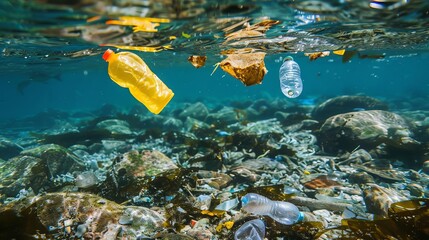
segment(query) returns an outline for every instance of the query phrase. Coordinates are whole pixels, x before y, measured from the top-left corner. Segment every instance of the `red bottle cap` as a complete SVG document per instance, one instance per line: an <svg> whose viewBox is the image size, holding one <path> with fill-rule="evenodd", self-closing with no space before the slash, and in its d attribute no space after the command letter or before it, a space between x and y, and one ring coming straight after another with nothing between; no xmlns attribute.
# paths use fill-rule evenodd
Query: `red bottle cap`
<svg viewBox="0 0 429 240"><path fill-rule="evenodd" d="M103 55L102 57L107 63L109 58L113 53L114 55L114 53L111 49L107 49Z"/></svg>

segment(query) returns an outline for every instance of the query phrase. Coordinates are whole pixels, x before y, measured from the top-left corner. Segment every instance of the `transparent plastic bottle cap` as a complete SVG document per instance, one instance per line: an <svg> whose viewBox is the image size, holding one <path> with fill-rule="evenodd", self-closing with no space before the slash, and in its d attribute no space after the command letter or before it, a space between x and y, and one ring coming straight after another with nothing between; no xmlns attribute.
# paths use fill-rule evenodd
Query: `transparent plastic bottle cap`
<svg viewBox="0 0 429 240"><path fill-rule="evenodd" d="M247 195L246 195L241 198L242 204L243 206L248 204L249 200L247 196L246 198Z"/></svg>
<svg viewBox="0 0 429 240"><path fill-rule="evenodd" d="M303 212L299 212L299 216L296 222L297 223L302 222L303 221L305 216Z"/></svg>

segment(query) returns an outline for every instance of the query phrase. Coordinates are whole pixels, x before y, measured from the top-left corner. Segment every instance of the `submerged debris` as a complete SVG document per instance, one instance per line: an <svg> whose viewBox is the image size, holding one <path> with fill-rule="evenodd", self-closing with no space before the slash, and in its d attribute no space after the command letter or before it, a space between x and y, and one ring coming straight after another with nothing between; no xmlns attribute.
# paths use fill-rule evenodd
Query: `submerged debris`
<svg viewBox="0 0 429 240"><path fill-rule="evenodd" d="M427 222L427 199L415 199L427 196L427 149L427 139L424 122L425 117L419 114L416 129L412 120L407 120L397 113L379 110L355 110L363 103L367 108L385 106L372 98L344 96L326 101L311 113L311 107L301 108L282 100L259 100L214 107L201 102L185 104L162 116L144 115L136 109L132 114L116 114L109 110L105 116L81 122L75 129L76 137L55 129L33 134L26 140L8 138L24 149L8 160L0 162L0 239L19 238L21 234L42 238L67 238L114 237L185 239L231 239L245 223L259 218L265 225L265 238L304 239L387 239L393 236L413 236L404 239L424 239L428 237ZM275 221L264 213L256 217L240 199L250 193L255 193L276 201L288 202L295 205L302 218L288 226ZM54 141L70 147L66 148L53 144L40 146L37 138ZM393 144L404 140L413 140L414 145ZM104 133L95 137L87 133L100 131ZM31 228L26 227L26 222L32 222ZM10 233L10 228L19 233Z"/></svg>
<svg viewBox="0 0 429 240"><path fill-rule="evenodd" d="M207 57L206 56L202 56L192 55L188 57L188 61L196 68L199 68L204 66L207 59Z"/></svg>
<svg viewBox="0 0 429 240"><path fill-rule="evenodd" d="M227 55L227 58L223 60L220 64L221 68L232 76L238 79L243 82L246 86L250 86L256 84L261 84L263 78L267 72L264 62L265 53L257 52L258 53L235 54L231 54Z"/></svg>

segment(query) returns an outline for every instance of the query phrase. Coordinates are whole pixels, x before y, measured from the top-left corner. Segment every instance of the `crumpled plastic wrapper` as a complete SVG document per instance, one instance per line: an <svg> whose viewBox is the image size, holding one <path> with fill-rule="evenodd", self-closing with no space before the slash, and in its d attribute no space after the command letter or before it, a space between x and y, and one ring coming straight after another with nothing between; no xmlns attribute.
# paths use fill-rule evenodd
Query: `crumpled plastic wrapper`
<svg viewBox="0 0 429 240"><path fill-rule="evenodd" d="M196 68L200 68L200 67L204 66L207 59L207 57L205 56L201 56L193 55L188 57L188 61Z"/></svg>
<svg viewBox="0 0 429 240"><path fill-rule="evenodd" d="M234 54L227 55L227 58L220 62L220 66L224 71L228 73L235 78L236 78L243 82L246 86L250 86L256 84L261 84L263 78L267 72L264 62L264 58L266 54L262 52L258 52L256 53Z"/></svg>

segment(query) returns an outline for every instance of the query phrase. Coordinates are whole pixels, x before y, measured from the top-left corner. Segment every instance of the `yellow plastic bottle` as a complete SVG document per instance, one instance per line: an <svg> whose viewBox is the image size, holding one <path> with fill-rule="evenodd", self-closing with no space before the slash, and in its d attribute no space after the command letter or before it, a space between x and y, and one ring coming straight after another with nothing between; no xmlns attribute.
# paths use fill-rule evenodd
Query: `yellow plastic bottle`
<svg viewBox="0 0 429 240"><path fill-rule="evenodd" d="M133 96L147 107L149 111L155 114L159 114L172 98L173 98L174 94L149 68L141 58L135 54L130 52L125 52L115 53L109 49L102 56L105 61L109 63L108 68L108 74L113 81L122 87L128 88Z"/></svg>

